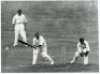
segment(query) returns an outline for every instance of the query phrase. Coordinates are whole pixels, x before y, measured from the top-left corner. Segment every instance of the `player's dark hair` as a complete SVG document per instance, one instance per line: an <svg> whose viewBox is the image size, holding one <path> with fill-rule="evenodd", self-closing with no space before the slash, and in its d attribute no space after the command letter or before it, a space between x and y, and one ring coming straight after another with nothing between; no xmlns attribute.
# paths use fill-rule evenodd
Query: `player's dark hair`
<svg viewBox="0 0 100 74"><path fill-rule="evenodd" d="M22 9L18 9L17 13L20 15L22 14Z"/></svg>
<svg viewBox="0 0 100 74"><path fill-rule="evenodd" d="M82 37L78 40L82 43L84 42L84 38Z"/></svg>
<svg viewBox="0 0 100 74"><path fill-rule="evenodd" d="M38 31L36 34L35 32L35 36L38 40L40 35Z"/></svg>

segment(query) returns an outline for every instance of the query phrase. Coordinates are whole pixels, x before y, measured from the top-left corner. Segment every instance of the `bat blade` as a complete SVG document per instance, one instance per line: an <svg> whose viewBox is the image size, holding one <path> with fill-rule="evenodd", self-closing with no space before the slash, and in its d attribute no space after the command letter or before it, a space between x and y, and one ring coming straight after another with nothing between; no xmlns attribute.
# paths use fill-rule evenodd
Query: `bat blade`
<svg viewBox="0 0 100 74"><path fill-rule="evenodd" d="M30 47L34 48L34 46L32 46L32 45L25 42L21 40L19 40L17 41L23 44L28 45Z"/></svg>

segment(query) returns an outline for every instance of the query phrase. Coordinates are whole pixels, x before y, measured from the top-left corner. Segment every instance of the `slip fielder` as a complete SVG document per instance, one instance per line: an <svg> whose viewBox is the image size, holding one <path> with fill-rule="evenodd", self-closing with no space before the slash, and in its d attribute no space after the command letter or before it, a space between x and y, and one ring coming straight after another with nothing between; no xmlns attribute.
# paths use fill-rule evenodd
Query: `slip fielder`
<svg viewBox="0 0 100 74"><path fill-rule="evenodd" d="M14 28L15 38L13 46L19 45L18 44L18 39L19 33L21 36L23 41L26 42L27 42L26 34L25 30L25 26L27 22L26 18L24 14L22 14L22 9L20 9L16 12L18 13L13 17L12 23Z"/></svg>
<svg viewBox="0 0 100 74"><path fill-rule="evenodd" d="M90 50L88 42L85 40L84 40L83 36L82 38L80 38L78 43L77 46L77 51L76 51L72 61L69 63L74 63L78 58L79 56L84 57L84 65L87 65L88 63L88 55Z"/></svg>
<svg viewBox="0 0 100 74"><path fill-rule="evenodd" d="M36 46L36 48L33 48L33 58L32 63L34 66L37 62L38 54L40 50L42 50L41 55L42 57L50 61L50 64L53 65L54 63L53 59L48 55L47 50L47 45L45 40L43 36L42 37L39 33L35 33L34 37L35 36L33 39L33 46Z"/></svg>

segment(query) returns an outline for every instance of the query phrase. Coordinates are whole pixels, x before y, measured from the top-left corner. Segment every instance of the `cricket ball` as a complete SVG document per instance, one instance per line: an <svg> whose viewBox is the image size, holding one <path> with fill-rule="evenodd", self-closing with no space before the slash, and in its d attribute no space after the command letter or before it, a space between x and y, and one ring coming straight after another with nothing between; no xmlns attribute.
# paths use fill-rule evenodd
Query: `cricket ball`
<svg viewBox="0 0 100 74"><path fill-rule="evenodd" d="M5 50L8 51L9 49L9 47L5 47Z"/></svg>

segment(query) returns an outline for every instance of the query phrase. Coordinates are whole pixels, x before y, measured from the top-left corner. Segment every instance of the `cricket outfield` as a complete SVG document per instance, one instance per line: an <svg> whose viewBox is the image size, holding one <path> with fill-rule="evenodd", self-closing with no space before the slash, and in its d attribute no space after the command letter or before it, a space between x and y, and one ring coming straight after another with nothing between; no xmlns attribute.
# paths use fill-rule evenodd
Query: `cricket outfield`
<svg viewBox="0 0 100 74"><path fill-rule="evenodd" d="M40 1L36 2L24 1L11 2L13 1L6 2L8 1L2 1L1 4L1 71L4 73L19 73L23 72L27 73L34 72L78 72L99 72L99 56L98 37L98 21L97 6L97 2L95 1L83 1L79 0L81 1L44 1L46 2ZM23 46L23 45L19 43L19 46L15 47L12 47L14 39L14 33L12 30L12 24L11 26L13 16L16 14L17 9L21 8L23 9L23 13L26 15L28 22L26 26L26 30L28 41L28 43L32 44L32 39L34 35L35 32L39 31L45 38L48 45L48 54L54 59L55 63L55 65L49 65L48 62L42 59L41 55L39 55L39 56L37 64L38 65L32 66L31 61L32 63L32 48ZM78 63L70 64L70 62L72 59L76 50L77 50L76 45L78 41L78 40L81 36L85 37L88 41L90 45L89 61L89 65L85 66L83 64L83 59L81 58L76 62Z"/></svg>

